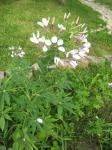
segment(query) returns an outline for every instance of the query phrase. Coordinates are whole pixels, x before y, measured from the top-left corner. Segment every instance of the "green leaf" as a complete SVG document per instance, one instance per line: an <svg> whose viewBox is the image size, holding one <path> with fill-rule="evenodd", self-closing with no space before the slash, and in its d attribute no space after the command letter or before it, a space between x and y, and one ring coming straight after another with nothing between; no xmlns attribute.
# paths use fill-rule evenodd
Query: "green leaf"
<svg viewBox="0 0 112 150"><path fill-rule="evenodd" d="M5 125L5 121L4 117L1 117L0 120L0 127L2 130L3 132Z"/></svg>
<svg viewBox="0 0 112 150"><path fill-rule="evenodd" d="M14 133L13 134L13 138L15 141L19 139L20 137L21 139L21 134L19 129L16 129Z"/></svg>
<svg viewBox="0 0 112 150"><path fill-rule="evenodd" d="M8 106L9 104L10 106L10 97L8 93L6 91L4 94L4 99Z"/></svg>
<svg viewBox="0 0 112 150"><path fill-rule="evenodd" d="M59 119L62 119L63 117L62 113L63 115L63 107L59 105L58 108L58 115Z"/></svg>
<svg viewBox="0 0 112 150"><path fill-rule="evenodd" d="M0 110L3 110L4 108L4 94L3 94L1 99L0 102Z"/></svg>
<svg viewBox="0 0 112 150"><path fill-rule="evenodd" d="M8 114L4 114L5 119L10 120L12 120L10 116Z"/></svg>

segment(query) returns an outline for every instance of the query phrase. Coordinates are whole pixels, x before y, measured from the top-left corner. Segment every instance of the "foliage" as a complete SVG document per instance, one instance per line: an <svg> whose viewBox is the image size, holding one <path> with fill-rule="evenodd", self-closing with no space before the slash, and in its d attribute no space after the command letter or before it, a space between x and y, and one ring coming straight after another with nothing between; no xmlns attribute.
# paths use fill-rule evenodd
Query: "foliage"
<svg viewBox="0 0 112 150"><path fill-rule="evenodd" d="M51 70L44 68L36 73L31 77L30 75L31 69L28 62L19 59L18 65L13 66L13 69L9 71L11 75L0 83L0 125L0 144L11 150L31 150L35 149L54 150L60 150L72 149L73 143L76 148L76 143L87 138L88 140L100 143L101 145L105 143L111 149L109 146L112 146L112 122L111 124L112 118L111 114L112 104L112 93L110 88L108 88L108 83L111 79L112 72L109 64L102 64L98 66L91 66L85 69L78 69L74 71L69 69L63 70L59 69Z"/></svg>

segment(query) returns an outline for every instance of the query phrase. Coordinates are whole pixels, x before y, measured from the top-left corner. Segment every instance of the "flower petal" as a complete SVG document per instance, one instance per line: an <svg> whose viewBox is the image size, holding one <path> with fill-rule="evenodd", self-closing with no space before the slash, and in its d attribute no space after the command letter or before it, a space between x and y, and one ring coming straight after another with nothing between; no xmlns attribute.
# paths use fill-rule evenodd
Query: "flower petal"
<svg viewBox="0 0 112 150"><path fill-rule="evenodd" d="M55 43L53 44L57 43L58 38L56 37L58 36L53 36L51 39L52 43Z"/></svg>
<svg viewBox="0 0 112 150"><path fill-rule="evenodd" d="M58 50L62 52L65 52L65 48L63 47L59 47Z"/></svg>

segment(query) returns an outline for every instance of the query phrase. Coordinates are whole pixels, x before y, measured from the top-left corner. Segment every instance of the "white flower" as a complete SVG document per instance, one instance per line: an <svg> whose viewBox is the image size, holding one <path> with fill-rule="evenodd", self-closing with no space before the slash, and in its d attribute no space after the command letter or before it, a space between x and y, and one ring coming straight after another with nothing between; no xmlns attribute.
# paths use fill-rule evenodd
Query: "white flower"
<svg viewBox="0 0 112 150"><path fill-rule="evenodd" d="M24 56L20 53L18 53L17 56L19 56L21 58Z"/></svg>
<svg viewBox="0 0 112 150"><path fill-rule="evenodd" d="M25 52L23 51L22 50L21 55L25 55Z"/></svg>
<svg viewBox="0 0 112 150"><path fill-rule="evenodd" d="M89 53L89 49L87 48L83 48L81 49L87 53Z"/></svg>
<svg viewBox="0 0 112 150"><path fill-rule="evenodd" d="M22 49L19 45L18 50L22 50Z"/></svg>
<svg viewBox="0 0 112 150"><path fill-rule="evenodd" d="M55 43L53 44L57 43L58 38L56 37L58 36L53 36L51 39L52 43Z"/></svg>
<svg viewBox="0 0 112 150"><path fill-rule="evenodd" d="M57 42L57 45L60 46L64 44L63 40L61 39L60 38Z"/></svg>
<svg viewBox="0 0 112 150"><path fill-rule="evenodd" d="M71 60L69 63L71 66L71 67L75 69L77 66L78 65L76 61Z"/></svg>
<svg viewBox="0 0 112 150"><path fill-rule="evenodd" d="M85 51L80 51L79 54L81 57L85 57L86 55Z"/></svg>
<svg viewBox="0 0 112 150"><path fill-rule="evenodd" d="M34 33L33 34L33 35L30 39L30 41L36 44L40 43L39 42L39 41Z"/></svg>
<svg viewBox="0 0 112 150"><path fill-rule="evenodd" d="M14 54L11 54L12 59L14 56Z"/></svg>
<svg viewBox="0 0 112 150"><path fill-rule="evenodd" d="M58 57L54 57L54 63L58 66L60 64L64 65L63 64L63 61Z"/></svg>
<svg viewBox="0 0 112 150"><path fill-rule="evenodd" d="M78 50L76 49L72 50L69 52L69 53L73 55L78 53Z"/></svg>
<svg viewBox="0 0 112 150"><path fill-rule="evenodd" d="M88 42L86 38L82 39L82 42L87 43Z"/></svg>
<svg viewBox="0 0 112 150"><path fill-rule="evenodd" d="M99 119L99 117L97 116L94 118Z"/></svg>
<svg viewBox="0 0 112 150"><path fill-rule="evenodd" d="M47 46L45 46L41 49L45 52L49 51L48 50Z"/></svg>
<svg viewBox="0 0 112 150"><path fill-rule="evenodd" d="M112 82L110 83L108 83L108 87L111 88L112 88Z"/></svg>
<svg viewBox="0 0 112 150"><path fill-rule="evenodd" d="M47 27L49 22L49 20L45 18L42 18L42 21L43 25Z"/></svg>
<svg viewBox="0 0 112 150"><path fill-rule="evenodd" d="M84 35L84 34L80 36L79 39L80 40L85 43L87 43L88 42L87 37L89 35Z"/></svg>
<svg viewBox="0 0 112 150"><path fill-rule="evenodd" d="M37 22L38 25L42 27L44 27L44 24L41 22Z"/></svg>
<svg viewBox="0 0 112 150"><path fill-rule="evenodd" d="M81 59L81 57L77 54L71 56L73 57L73 58L77 60Z"/></svg>
<svg viewBox="0 0 112 150"><path fill-rule="evenodd" d="M88 43L84 43L83 46L84 48L88 48L88 50L91 46L91 43L87 42Z"/></svg>
<svg viewBox="0 0 112 150"><path fill-rule="evenodd" d="M25 53L23 49L19 46L20 47L12 47L8 48L13 51L11 51L11 56L12 58L16 56L20 57L21 59L25 54Z"/></svg>
<svg viewBox="0 0 112 150"><path fill-rule="evenodd" d="M30 41L36 44L37 44L39 43L38 39L32 37L31 36Z"/></svg>
<svg viewBox="0 0 112 150"><path fill-rule="evenodd" d="M40 22L37 22L38 25L44 28L45 27L47 27L49 23L50 18L46 19L47 18L42 18L42 22L38 21Z"/></svg>
<svg viewBox="0 0 112 150"><path fill-rule="evenodd" d="M44 43L45 41L45 36L42 36L42 37L38 39L38 41Z"/></svg>
<svg viewBox="0 0 112 150"><path fill-rule="evenodd" d="M63 47L58 47L58 50L62 52L65 52L65 48Z"/></svg>
<svg viewBox="0 0 112 150"><path fill-rule="evenodd" d="M50 45L52 44L50 40L45 40L45 44L48 46L52 46Z"/></svg>
<svg viewBox="0 0 112 150"><path fill-rule="evenodd" d="M9 47L10 50L14 50L15 49L13 45L12 47Z"/></svg>
<svg viewBox="0 0 112 150"><path fill-rule="evenodd" d="M69 54L74 55L78 53L78 51L79 50L75 49L73 50L72 50L68 52L67 51L66 57L69 57Z"/></svg>
<svg viewBox="0 0 112 150"><path fill-rule="evenodd" d="M63 30L67 30L66 29L62 24L58 24L58 28L63 31Z"/></svg>
<svg viewBox="0 0 112 150"><path fill-rule="evenodd" d="M43 124L43 120L41 118L37 118L37 120L36 121L41 124Z"/></svg>

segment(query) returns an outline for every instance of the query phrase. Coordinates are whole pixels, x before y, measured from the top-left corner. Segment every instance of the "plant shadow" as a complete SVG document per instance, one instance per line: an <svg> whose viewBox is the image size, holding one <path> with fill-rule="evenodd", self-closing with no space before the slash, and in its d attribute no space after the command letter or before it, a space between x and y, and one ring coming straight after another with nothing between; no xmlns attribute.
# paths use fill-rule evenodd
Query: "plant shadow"
<svg viewBox="0 0 112 150"><path fill-rule="evenodd" d="M0 0L0 5L3 4L7 4L5 5L10 4L16 1L20 1L18 0Z"/></svg>

